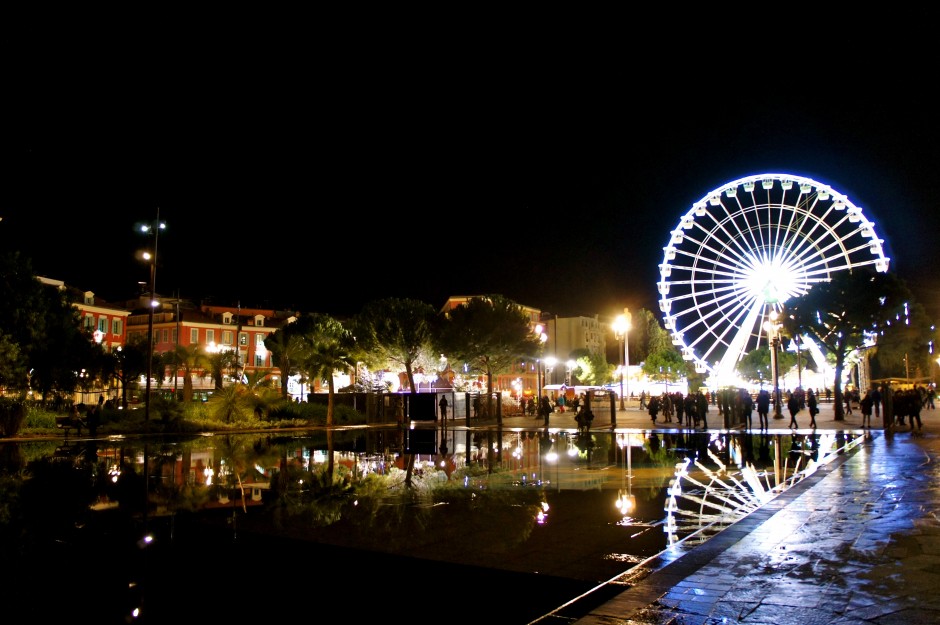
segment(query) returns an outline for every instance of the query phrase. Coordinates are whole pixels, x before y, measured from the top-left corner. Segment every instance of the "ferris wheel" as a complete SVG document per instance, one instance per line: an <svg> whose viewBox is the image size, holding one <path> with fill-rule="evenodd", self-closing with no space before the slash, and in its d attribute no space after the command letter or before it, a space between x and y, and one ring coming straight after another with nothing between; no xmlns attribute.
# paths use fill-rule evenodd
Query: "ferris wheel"
<svg viewBox="0 0 940 625"><path fill-rule="evenodd" d="M773 312L779 312L787 299L803 295L816 283L828 281L834 273L872 264L878 272L887 272L889 263L873 223L847 197L823 183L796 175L772 173L750 176L727 183L705 195L684 214L671 232L660 267L659 302L666 329L686 360L694 362L697 373L709 373L722 384L735 378L734 366L741 357L768 339L762 328Z"/></svg>

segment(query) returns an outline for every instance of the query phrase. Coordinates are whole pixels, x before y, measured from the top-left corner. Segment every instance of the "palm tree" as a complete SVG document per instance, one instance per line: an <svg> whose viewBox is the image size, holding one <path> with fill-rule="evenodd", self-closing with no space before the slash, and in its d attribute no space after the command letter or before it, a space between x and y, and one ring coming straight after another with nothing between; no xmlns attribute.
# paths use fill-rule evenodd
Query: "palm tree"
<svg viewBox="0 0 940 625"><path fill-rule="evenodd" d="M326 379L329 394L327 406L327 426L333 426L335 385L333 377L336 371L347 371L355 368L357 360L356 342L352 334L338 321L329 315L318 313L308 313L299 322L304 331L301 369L312 379Z"/></svg>
<svg viewBox="0 0 940 625"><path fill-rule="evenodd" d="M163 360L165 364L183 369L184 376L183 401L188 402L192 401L194 395L192 378L194 373L205 371L209 366L209 359L200 345L178 345L173 350L163 353Z"/></svg>
<svg viewBox="0 0 940 625"><path fill-rule="evenodd" d="M306 348L306 344L299 331L299 327L296 322L287 325L265 338L265 348L272 353L272 361L280 371L281 393L284 398L288 398L288 383L290 376L300 373L299 365L303 358Z"/></svg>
<svg viewBox="0 0 940 625"><path fill-rule="evenodd" d="M214 382L214 387L216 391L222 391L225 371L236 367L238 363L237 355L234 350L224 350L206 354L205 358L209 372Z"/></svg>
<svg viewBox="0 0 940 625"><path fill-rule="evenodd" d="M302 337L305 344L301 368L311 379L326 378L328 389L327 416L327 426L328 460L326 474L327 484L331 484L334 471L333 437L332 428L334 417L334 407L335 385L333 377L335 371L339 370L346 371L354 369L357 361L356 342L352 334L338 321L329 315L318 313L309 313L297 321L297 329L303 332Z"/></svg>
<svg viewBox="0 0 940 625"><path fill-rule="evenodd" d="M241 384L232 384L213 393L207 404L214 417L226 423L239 420L245 417L249 404L249 394L245 386Z"/></svg>
<svg viewBox="0 0 940 625"><path fill-rule="evenodd" d="M271 378L272 369L256 369L248 373L244 386L248 392L247 396L250 406L259 419L270 412L271 408L281 402L287 401L278 391L275 387Z"/></svg>

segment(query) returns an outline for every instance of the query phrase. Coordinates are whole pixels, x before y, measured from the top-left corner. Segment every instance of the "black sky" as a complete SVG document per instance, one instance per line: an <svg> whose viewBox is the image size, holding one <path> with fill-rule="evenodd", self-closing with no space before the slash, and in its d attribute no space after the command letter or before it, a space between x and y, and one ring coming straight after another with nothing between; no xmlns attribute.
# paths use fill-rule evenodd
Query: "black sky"
<svg viewBox="0 0 940 625"><path fill-rule="evenodd" d="M797 68L778 70L779 81L761 75L733 78L710 70L691 80L671 74L617 71L584 73L502 64L476 67L465 57L455 66L443 62L400 65L379 57L351 72L318 65L271 69L259 61L243 65L190 63L183 73L150 63L131 76L110 70L83 77L67 64L51 81L29 76L14 93L15 108L3 144L6 177L0 193L0 244L31 257L37 272L114 300L133 296L148 270L133 255L147 244L133 226L160 217L168 226L160 238L157 293L262 307L351 315L372 299L395 296L422 299L438 308L450 295L503 294L518 302L560 314L613 315L625 306L656 310L658 267L669 233L693 203L722 184L752 174L779 172L811 177L844 193L874 221L893 269L938 311L935 242L938 227L940 125L932 95L919 90L898 91L899 77L887 85L834 81Z"/></svg>

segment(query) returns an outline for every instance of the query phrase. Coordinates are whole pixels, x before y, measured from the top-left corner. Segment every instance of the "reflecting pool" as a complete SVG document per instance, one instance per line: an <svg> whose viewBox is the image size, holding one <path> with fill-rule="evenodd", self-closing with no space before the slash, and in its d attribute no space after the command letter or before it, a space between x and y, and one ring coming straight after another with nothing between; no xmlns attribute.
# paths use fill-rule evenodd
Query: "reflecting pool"
<svg viewBox="0 0 940 625"><path fill-rule="evenodd" d="M751 511L832 458L857 446L863 432L759 433L617 429L578 434L576 430L481 427L440 429L431 424L413 428L379 427L178 437L127 437L0 443L0 549L3 595L19 599L5 605L23 620L91 619L96 623L178 623L220 618L347 619L351 622L494 619L502 623L531 623L577 596L586 595L576 606L599 604L638 578L646 560L658 554L677 557Z"/></svg>

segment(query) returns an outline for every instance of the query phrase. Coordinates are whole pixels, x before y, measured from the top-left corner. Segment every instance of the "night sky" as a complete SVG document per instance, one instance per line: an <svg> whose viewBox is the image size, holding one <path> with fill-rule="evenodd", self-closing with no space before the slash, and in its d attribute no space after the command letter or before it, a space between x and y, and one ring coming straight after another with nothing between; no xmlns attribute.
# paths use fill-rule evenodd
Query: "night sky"
<svg viewBox="0 0 940 625"><path fill-rule="evenodd" d="M115 301L135 296L149 272L134 254L149 244L134 226L160 217L168 226L159 238L158 295L349 316L370 300L387 297L418 298L439 308L449 295L503 294L519 303L562 315L614 315L624 307L658 310L656 285L663 247L682 214L709 191L746 175L775 172L807 176L845 194L874 222L893 268L935 313L939 313L935 246L940 209L940 122L933 96L920 89L899 90L902 78L874 87L792 68L778 81L702 72L694 81L640 71L583 74L502 64L491 72L463 57L455 64L431 61L400 66L380 57L352 72L312 65L306 75L256 62L212 65L191 62L178 74L151 57L131 76L105 71L85 75L66 60L54 76L23 73L2 147L5 175L0 194L0 245L31 257L37 272Z"/></svg>

